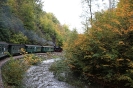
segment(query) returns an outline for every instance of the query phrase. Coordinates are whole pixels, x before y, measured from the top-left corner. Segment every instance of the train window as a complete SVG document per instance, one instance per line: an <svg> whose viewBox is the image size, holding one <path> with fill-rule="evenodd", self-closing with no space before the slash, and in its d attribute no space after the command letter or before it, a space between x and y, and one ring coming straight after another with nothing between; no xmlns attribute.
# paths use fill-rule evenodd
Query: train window
<svg viewBox="0 0 133 88"><path fill-rule="evenodd" d="M1 50L3 51L3 49L4 51L3 46Z"/></svg>
<svg viewBox="0 0 133 88"><path fill-rule="evenodd" d="M1 51L1 45L0 47L0 53Z"/></svg>
<svg viewBox="0 0 133 88"><path fill-rule="evenodd" d="M5 51L7 48L7 46L5 46Z"/></svg>

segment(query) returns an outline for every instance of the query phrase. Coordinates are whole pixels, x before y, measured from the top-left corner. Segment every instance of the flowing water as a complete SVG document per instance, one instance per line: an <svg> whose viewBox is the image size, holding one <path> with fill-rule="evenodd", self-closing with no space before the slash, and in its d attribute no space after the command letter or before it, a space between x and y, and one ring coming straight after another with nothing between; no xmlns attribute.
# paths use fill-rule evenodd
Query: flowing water
<svg viewBox="0 0 133 88"><path fill-rule="evenodd" d="M49 71L49 68L51 65L55 60L59 60L59 58L55 59L51 59L43 61L43 63L37 66L33 66L30 68L29 69L26 74L23 81L24 81L24 88L76 88L64 82L59 81L55 78L54 77L53 73Z"/></svg>

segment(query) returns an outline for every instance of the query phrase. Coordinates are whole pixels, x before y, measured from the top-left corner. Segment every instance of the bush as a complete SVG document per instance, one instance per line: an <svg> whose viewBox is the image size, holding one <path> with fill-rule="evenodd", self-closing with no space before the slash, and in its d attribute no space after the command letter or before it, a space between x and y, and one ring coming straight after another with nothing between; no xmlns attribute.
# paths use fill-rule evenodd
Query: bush
<svg viewBox="0 0 133 88"><path fill-rule="evenodd" d="M21 84L23 77L23 76L25 72L28 68L30 65L35 65L39 63L40 61L41 63L41 59L38 57L32 54L26 54L25 50L23 49L21 49L21 50L24 55L24 59L21 59L17 60L13 59L13 57L8 53L6 53L10 56L10 60L6 63L5 64L4 66L3 64L2 71L2 77L4 81L4 84L5 88L7 88L7 86L10 86L12 88L20 88L20 87L22 83Z"/></svg>
<svg viewBox="0 0 133 88"><path fill-rule="evenodd" d="M63 59L61 60L55 61L51 66L49 69L49 70L54 72L55 77L59 78L57 79L61 81L66 81L66 78L68 77L66 77L69 72L70 72L69 68L65 62L64 61L66 60Z"/></svg>
<svg viewBox="0 0 133 88"><path fill-rule="evenodd" d="M27 63L27 65L35 65L41 62L41 59L37 56L33 54L25 54L24 59L25 63Z"/></svg>
<svg viewBox="0 0 133 88"><path fill-rule="evenodd" d="M6 85L13 86L18 86L18 88L21 84L21 82L23 78L24 72L25 74L26 67L24 63L20 60L16 60L12 59L10 60L6 63L5 64L2 68L2 77L4 81L5 86Z"/></svg>
<svg viewBox="0 0 133 88"><path fill-rule="evenodd" d="M60 59L62 60L55 61L51 66L49 69L51 71L53 71L55 78L56 78L60 81L62 81L66 82L71 85L75 86L77 88L85 88L85 87L87 84L82 80L83 79L74 75L73 74L73 73L70 69L67 63L66 59Z"/></svg>

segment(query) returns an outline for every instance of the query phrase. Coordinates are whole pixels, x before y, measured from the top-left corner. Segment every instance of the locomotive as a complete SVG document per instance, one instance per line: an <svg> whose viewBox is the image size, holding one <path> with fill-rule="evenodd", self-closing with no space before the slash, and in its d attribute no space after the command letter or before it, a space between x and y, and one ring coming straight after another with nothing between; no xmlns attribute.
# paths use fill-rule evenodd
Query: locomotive
<svg viewBox="0 0 133 88"><path fill-rule="evenodd" d="M39 53L54 52L61 52L62 50L62 48L61 47L49 46L34 45L22 44L13 44L4 42L0 42L0 58L1 58L5 56L6 56L8 55L4 52L8 52L12 55L20 54L21 52L21 48L24 48L25 49L27 53Z"/></svg>

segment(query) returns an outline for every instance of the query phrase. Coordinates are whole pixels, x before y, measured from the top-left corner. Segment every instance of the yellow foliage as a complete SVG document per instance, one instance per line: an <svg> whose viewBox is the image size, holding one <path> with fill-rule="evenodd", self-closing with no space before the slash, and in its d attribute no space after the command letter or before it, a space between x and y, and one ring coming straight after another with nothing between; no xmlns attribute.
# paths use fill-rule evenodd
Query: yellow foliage
<svg viewBox="0 0 133 88"><path fill-rule="evenodd" d="M67 65L72 69L76 67L75 66L70 64Z"/></svg>
<svg viewBox="0 0 133 88"><path fill-rule="evenodd" d="M123 41L119 41L120 46L121 45L125 45Z"/></svg>
<svg viewBox="0 0 133 88"><path fill-rule="evenodd" d="M115 23L119 25L121 23L116 19L111 19L113 23Z"/></svg>
<svg viewBox="0 0 133 88"><path fill-rule="evenodd" d="M21 53L22 54L27 54L27 53L24 48L22 48L20 49Z"/></svg>
<svg viewBox="0 0 133 88"><path fill-rule="evenodd" d="M24 62L28 65L33 65L38 63L41 62L41 59L33 54L27 54L27 53L24 48L21 48L21 52L24 56Z"/></svg>
<svg viewBox="0 0 133 88"><path fill-rule="evenodd" d="M129 67L133 68L133 62L132 60L129 64Z"/></svg>
<svg viewBox="0 0 133 88"><path fill-rule="evenodd" d="M31 65L37 64L37 63L41 62L41 59L38 57L32 54L28 54L24 56L24 60L26 64Z"/></svg>

